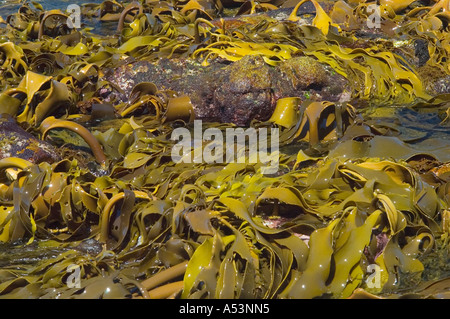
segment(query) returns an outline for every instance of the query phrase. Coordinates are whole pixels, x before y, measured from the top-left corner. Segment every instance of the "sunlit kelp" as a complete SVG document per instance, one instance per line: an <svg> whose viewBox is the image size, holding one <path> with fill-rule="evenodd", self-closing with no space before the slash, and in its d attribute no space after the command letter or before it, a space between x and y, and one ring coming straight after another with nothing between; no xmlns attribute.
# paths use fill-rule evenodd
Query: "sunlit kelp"
<svg viewBox="0 0 450 319"><path fill-rule="evenodd" d="M60 11L45 12L41 6L24 4L18 13L8 17L0 50L2 62L0 109L37 137L60 147L64 160L36 163L13 157L0 159L0 240L10 247L57 248L59 253L19 267L1 264L0 296L25 298L294 298L375 296L394 293L406 279L418 282L425 271L426 258L439 248L448 249L449 210L448 143L413 144L424 137L413 137L389 124L365 119L358 108L364 105L429 105L442 108L449 96L432 97L423 85L419 71L386 40L359 40L355 32L367 18L366 5L337 2L328 14L317 1L310 1L316 12L310 25L304 25L297 6L285 21L261 18L256 25L243 18L234 24L218 18L231 2L208 1L166 2L144 1L126 4L106 0L102 4L82 6L83 15L118 22L116 37L95 36L90 29L73 30L66 25L67 14ZM259 55L271 68L302 55L326 65L350 81L352 102L306 101L301 95L277 99L274 113L265 121L253 120L251 128L280 128L279 168L275 174L264 175L262 163L174 163L171 152L175 142L170 138L175 128L191 129L195 116L189 96L145 82L134 85L126 102L109 99L107 92L121 91L103 78L103 70L141 59L188 58L207 64L217 59L236 61L249 55ZM445 33L448 25L441 1L431 8L413 9L399 21L409 2L396 7L386 0L383 15L388 20L403 24L398 32L411 41L419 36L429 40L430 66L449 73ZM274 10L278 4L246 2L236 11L236 15ZM368 282L374 264L381 270L380 285L374 287ZM207 123L220 132L237 126L228 123ZM80 269L80 287L70 285L74 269ZM84 146L77 148L65 131L74 132ZM416 291L434 296L428 286ZM192 145L204 152L208 142ZM437 279L445 286L445 276Z"/></svg>
<svg viewBox="0 0 450 319"><path fill-rule="evenodd" d="M121 180L105 176L94 178L68 162L54 164L53 170L41 171L45 166L24 169L4 192L3 200L10 198L11 204L21 207L19 211L9 212L3 224L9 223L10 236L52 237L67 241L71 237L98 234L98 224L111 225L111 238L107 244L121 261L141 257L146 266L133 275L138 278L162 262L167 268L191 257L186 270L183 296L244 297L239 287L252 283L262 294L252 297L312 297L327 293L347 297L362 281L366 260L378 254L378 262L386 269L385 288L395 283L399 265L405 271L421 272L423 268L417 259L406 258L400 263L384 260L387 250L377 251L377 237L372 234L372 228L377 228L380 236L387 236L389 249L394 249L396 256L416 254L429 250L434 240L432 233L441 231L436 218L441 208L434 189L420 181L415 173L402 164L386 161L363 162L354 165L331 158L324 161L313 174L296 170L279 177L265 177L245 164L229 164L223 169L210 171L203 165L193 166L188 172L173 165L166 167L154 164L169 156L143 146L153 144L134 144L150 138L147 133L131 144L125 156L130 162L128 172L116 169L112 176L119 174ZM334 270L325 269L321 279L311 276L301 278L303 271L313 272L317 266L314 258L307 259L308 247L294 233L305 233L311 235L309 247L315 247L316 240L328 240L328 252L324 251L320 242L314 251L322 258L340 265L344 259L352 260L349 269L360 263L359 270L353 272L354 279L350 280L338 271L346 272L345 267ZM289 220L276 229L268 228L261 217L273 214L276 209L275 216L291 215ZM184 243L178 253L163 253L167 235ZM349 229L337 231L342 220L359 217L363 219L370 218L361 229L347 222ZM303 295L297 286L305 280L311 285L321 287L317 292L308 288L308 295ZM123 197L120 215L111 214L110 221L105 221L115 202L119 203ZM130 156L135 149L150 155L145 161L138 157L132 162ZM236 273L219 274L230 262L235 263ZM330 217L336 221L329 225L327 235L322 239L323 225ZM128 190L136 187L152 192L153 201L143 192L134 193ZM191 270L198 258L205 264L200 272ZM21 183L24 194L14 193L15 183ZM191 185L179 184L187 178L198 181ZM201 281L206 282L196 294L195 286ZM60 178L74 170L79 172L72 177ZM365 246L375 248L366 255L362 252ZM325 284L330 275L337 283ZM55 206L61 209L60 215L55 215ZM361 243L360 249L354 249L353 243ZM256 274L261 277L260 281L253 281ZM241 257L235 261L229 258L237 255ZM220 277L233 275L233 280ZM115 194L108 202L108 194ZM141 201L143 195L148 201ZM141 170L144 174L135 175Z"/></svg>

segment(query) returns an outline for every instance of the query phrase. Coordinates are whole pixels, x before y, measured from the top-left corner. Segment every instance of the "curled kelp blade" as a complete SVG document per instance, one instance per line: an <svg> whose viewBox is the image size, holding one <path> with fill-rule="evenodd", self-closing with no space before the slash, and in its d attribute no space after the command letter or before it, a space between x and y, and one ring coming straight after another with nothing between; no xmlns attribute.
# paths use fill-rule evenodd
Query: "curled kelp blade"
<svg viewBox="0 0 450 319"><path fill-rule="evenodd" d="M134 192L119 193L112 197L106 204L103 210L101 217L101 230L100 241L105 243L108 238L109 231L110 225L110 219L111 211L117 201L126 198L127 194L131 201L132 201L136 198L151 200L147 193L136 191ZM116 223L129 223L131 210L128 211L130 212L126 213L125 212L120 215L120 219L123 219L123 221L119 221ZM128 227L120 224L113 224L113 232L117 232L118 229L126 231ZM118 239L118 244L120 244L126 234L122 233ZM130 204L127 205L130 206Z"/></svg>
<svg viewBox="0 0 450 319"><path fill-rule="evenodd" d="M23 76L28 69L28 67L24 60L24 55L22 50L11 42L0 43L0 60L2 63L2 68L6 69L2 74L0 78L0 83L2 87L6 84L5 82L8 78L17 80L20 75Z"/></svg>
<svg viewBox="0 0 450 319"><path fill-rule="evenodd" d="M292 97L290 98L282 98L277 101L277 105L269 121L289 129L289 128L293 127L298 120L299 114L299 107L301 100L300 98Z"/></svg>
<svg viewBox="0 0 450 319"><path fill-rule="evenodd" d="M55 80L51 77L28 71L26 75L19 85L17 89L10 89L3 93L6 95L22 94L26 98L24 107L20 114L17 114L17 120L20 122L34 122L37 126L49 113L62 106L67 106L70 102L70 98L68 88L63 84ZM40 99L35 97L41 92L45 97Z"/></svg>
<svg viewBox="0 0 450 319"><path fill-rule="evenodd" d="M17 115L19 111L22 104L22 100L13 96L17 95L16 96L21 94L23 92L17 92L15 89L14 91L4 92L0 93L0 102L2 105L2 113L4 114L8 114L13 116Z"/></svg>
<svg viewBox="0 0 450 319"><path fill-rule="evenodd" d="M30 67L31 71L35 71L35 72L47 75L50 75L54 73L55 69L56 58L53 55L45 53L46 54L41 54L34 57L30 64Z"/></svg>
<svg viewBox="0 0 450 319"><path fill-rule="evenodd" d="M195 117L194 110L190 98L187 96L182 96L178 97L174 97L169 99L167 104L166 111L164 117L166 121L171 121L179 119L183 120L189 123L193 121Z"/></svg>
<svg viewBox="0 0 450 319"><path fill-rule="evenodd" d="M70 102L69 92L66 86L61 83L56 81L52 81L51 84L50 91L47 97L43 102L36 106L35 113L35 117L34 115L36 125L42 122L47 115L56 109L65 105Z"/></svg>
<svg viewBox="0 0 450 319"><path fill-rule="evenodd" d="M44 139L49 131L56 128L64 128L73 131L78 134L87 142L91 149L94 155L100 164L105 167L107 159L103 151L102 147L95 137L93 136L91 132L81 125L71 121L60 120L53 117L48 117L41 123L40 128L42 135L42 139Z"/></svg>
<svg viewBox="0 0 450 319"><path fill-rule="evenodd" d="M67 22L70 18L59 10L50 10L45 13L40 21L40 24L38 34L38 38L41 39L45 35L55 35L55 31L52 30L58 30L56 34L60 33L64 28L69 31L64 32L70 32L71 28L68 27Z"/></svg>
<svg viewBox="0 0 450 319"><path fill-rule="evenodd" d="M150 114L155 116L156 119L159 119L164 109L167 108L167 102L164 101L167 100L167 95L159 90L155 84L148 82L141 82L132 89L128 103L120 111L120 115L123 117L127 116L132 113L134 113L138 110L147 109Z"/></svg>
<svg viewBox="0 0 450 319"><path fill-rule="evenodd" d="M263 125L272 123L282 127L281 138L281 142L286 144L301 140L307 141L311 146L315 146L322 142L330 141L342 137L343 133L354 121L356 117L356 113L354 107L349 104L338 104L326 101L320 102L302 103L300 98L293 97L279 99L270 119L265 123L259 123L256 125Z"/></svg>

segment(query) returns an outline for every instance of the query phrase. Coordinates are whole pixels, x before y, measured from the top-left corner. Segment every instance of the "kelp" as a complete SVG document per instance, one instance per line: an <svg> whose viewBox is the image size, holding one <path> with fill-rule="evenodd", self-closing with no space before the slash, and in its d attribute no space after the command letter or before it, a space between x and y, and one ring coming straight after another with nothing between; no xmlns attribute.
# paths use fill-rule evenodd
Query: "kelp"
<svg viewBox="0 0 450 319"><path fill-rule="evenodd" d="M260 123L254 122L255 125L262 126L272 123L282 128L279 142L282 144L289 144L301 140L308 141L311 146L315 146L322 142L333 140L342 137L343 132L356 120L356 112L353 106L349 104L335 103L327 101L306 103L299 105L301 100L298 98L282 98L277 101L276 107L270 119L266 122Z"/></svg>
<svg viewBox="0 0 450 319"><path fill-rule="evenodd" d="M252 284L260 293L257 297L313 297L329 294L339 297L349 296L363 282L362 277L366 272L362 266L352 271L353 277L345 276L354 266L370 257L363 253L364 247L373 247L377 241L372 232L376 228L391 239L383 252L372 251L373 255L380 254L377 260L389 274L385 287L395 282L397 262L388 262L381 258L392 249L397 254L420 254L423 247L413 243L433 239L433 232L441 229L436 220L440 210L435 189L419 180L417 174L403 164L385 160L352 164L335 157L326 158L314 174L294 170L280 177L266 177L256 170L250 180L245 173L248 169L246 164L228 164L221 170L208 171L202 164L187 171L178 171L174 164L165 168L167 174L156 165L166 156L163 148L156 152L148 147L154 143L138 144L142 140L152 139L147 133L128 145L124 158L131 162L123 166L131 171L127 175L117 168L110 177L103 176L93 179L85 176L77 165L67 161L54 164L52 170L47 166L20 166L22 171L4 193L11 194L10 203L29 211L28 207L19 203L30 202L34 213L20 223L16 218L28 216L10 211L3 224L9 223L10 237L28 233L30 238L48 235L67 241L69 233L80 236L81 224L91 227L90 236L99 231L97 225L102 225L100 241L105 241L110 231L111 241L106 242L119 258L126 259L140 254L147 265L157 262L156 256L164 245L163 238L169 234L174 238L187 238L192 254L186 268L182 297L249 297L240 287ZM295 207L296 216L276 229L266 226L262 217L275 211L282 215L285 207ZM342 260L348 260L348 268L325 268L323 274L303 275L316 270L323 258L338 265L344 265ZM400 264L408 272L423 272L419 260L409 257ZM59 227L47 229L44 224L53 204L61 207L61 217L53 216L52 224ZM30 184L29 200L22 194L11 191L19 181L25 190ZM294 233L306 231L311 234L308 246ZM408 227L419 227L418 240L413 232L406 237ZM184 185L181 181L198 176L194 185ZM303 285L314 286L320 290L307 289L308 295L302 295ZM61 177L74 169L79 172L69 179ZM123 201L119 216L111 208ZM182 262L189 255L185 252L173 261ZM142 167L146 167L144 175L131 177ZM325 228L320 227L330 218L335 221ZM399 246L400 238L410 244ZM143 154L131 161L131 154ZM129 191L136 186L145 191ZM134 205L139 198L148 200ZM171 180L172 187L163 186ZM145 151L150 155L141 159ZM314 251L318 257L309 256ZM114 176L121 176L116 183ZM234 271L227 270L232 264Z"/></svg>
<svg viewBox="0 0 450 319"><path fill-rule="evenodd" d="M22 76L28 70L28 66L24 60L24 55L22 51L19 47L15 45L11 42L0 43L0 59L2 70L0 80L0 85L5 86L7 80L12 81L16 80Z"/></svg>
<svg viewBox="0 0 450 319"><path fill-rule="evenodd" d="M59 136L64 140L58 147L68 155L61 161L34 163L15 157L0 158L0 240L9 251L19 248L59 252L24 265L0 265L0 297L7 298L368 298L394 295L408 280L417 281L426 271L426 261L439 246L447 244L450 225L449 143L436 140L430 146L415 142L424 136L412 137L392 125L365 118L360 106L446 106L448 95L431 96L409 60L387 40L359 40L356 33L367 19L367 3L337 1L328 13L318 1L299 1L284 21L264 17L281 6L282 1L192 1L175 2L141 1L122 3L110 1L82 6L83 16L118 22L115 36L94 35L88 27L77 30L66 26L67 14L61 11L46 11L36 3L24 3L17 13L6 18L5 36L0 44L1 85L0 108L38 138L56 144ZM264 174L263 163L234 162L228 163L174 162L171 153L176 141L170 137L176 128L194 129L195 112L189 96L144 81L133 86L125 102L110 100L104 91L124 92L105 80L103 70L138 60L182 58L195 59L204 66L218 59L234 62L248 55L259 55L270 66L306 54L349 80L352 101L309 100L302 96L279 97L268 121L251 121L250 129L279 129L279 166L275 174ZM393 33L412 41L419 37L427 40L430 59L425 63L448 74L448 1L409 10L412 1L381 1L384 20L401 24ZM415 290L416 295L442 297L449 278L440 278ZM307 25L300 8L308 2L315 8L314 19ZM221 133L237 127L230 123L207 123ZM74 132L83 142L83 148L72 143L64 131ZM207 150L208 143L193 143L188 154ZM381 272L379 286L370 284L373 266ZM233 7L236 15L231 22L221 15ZM246 13L262 16L255 25ZM71 281L78 273L79 285Z"/></svg>

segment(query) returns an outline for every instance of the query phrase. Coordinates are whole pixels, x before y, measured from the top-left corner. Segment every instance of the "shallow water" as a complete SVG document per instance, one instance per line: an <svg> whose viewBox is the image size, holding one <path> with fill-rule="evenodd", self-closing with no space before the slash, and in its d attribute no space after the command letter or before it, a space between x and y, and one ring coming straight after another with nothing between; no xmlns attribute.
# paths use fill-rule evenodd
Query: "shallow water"
<svg viewBox="0 0 450 319"><path fill-rule="evenodd" d="M47 0L43 1L38 1L38 3L42 5L45 11L58 9L64 12L66 11L68 6L73 4L80 5L88 3L92 3L99 4L103 2L100 0L94 0L90 1L82 0ZM81 23L88 27L92 27L94 32L98 34L110 34L115 31L116 26L116 22L101 22L97 19L87 19L86 17L82 17ZM0 0L0 14L4 19L11 14L16 13L20 6L20 1Z"/></svg>
<svg viewBox="0 0 450 319"><path fill-rule="evenodd" d="M56 9L65 10L66 7L72 4L80 5L88 2L84 0L47 0L38 2L43 6L44 10L49 10ZM20 5L20 1L0 0L0 14L5 15L10 14L16 12ZM94 0L89 3L100 3L103 1Z"/></svg>

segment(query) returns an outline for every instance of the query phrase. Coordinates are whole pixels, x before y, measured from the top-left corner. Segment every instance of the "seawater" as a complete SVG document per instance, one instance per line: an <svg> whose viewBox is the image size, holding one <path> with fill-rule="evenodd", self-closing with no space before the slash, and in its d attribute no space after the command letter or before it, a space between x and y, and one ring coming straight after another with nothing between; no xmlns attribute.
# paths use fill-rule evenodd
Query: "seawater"
<svg viewBox="0 0 450 319"><path fill-rule="evenodd" d="M37 1L46 11L51 10L59 9L64 13L69 5L80 5L88 3L101 4L104 0L46 0L44 1ZM82 18L81 22L82 26L91 27L93 28L93 33L102 34L109 34L116 29L117 22L102 22L95 18L93 19ZM11 14L17 13L23 1L7 0L0 0L0 16L4 19ZM0 28L5 26L4 25L0 25Z"/></svg>

